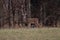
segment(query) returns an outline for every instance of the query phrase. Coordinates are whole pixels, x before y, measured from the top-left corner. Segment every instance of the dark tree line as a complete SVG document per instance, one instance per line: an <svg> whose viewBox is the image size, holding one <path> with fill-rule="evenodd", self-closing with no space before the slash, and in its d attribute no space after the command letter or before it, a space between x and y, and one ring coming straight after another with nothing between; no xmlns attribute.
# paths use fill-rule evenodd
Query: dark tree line
<svg viewBox="0 0 60 40"><path fill-rule="evenodd" d="M22 24L23 26L26 21L27 23L27 19L30 18L38 18L40 23L46 26L47 25L51 25L49 26L53 25L57 26L57 24L60 20L60 0L0 0L0 27L5 27L6 25L7 24L9 28L12 27L13 28L17 25L20 27Z"/></svg>

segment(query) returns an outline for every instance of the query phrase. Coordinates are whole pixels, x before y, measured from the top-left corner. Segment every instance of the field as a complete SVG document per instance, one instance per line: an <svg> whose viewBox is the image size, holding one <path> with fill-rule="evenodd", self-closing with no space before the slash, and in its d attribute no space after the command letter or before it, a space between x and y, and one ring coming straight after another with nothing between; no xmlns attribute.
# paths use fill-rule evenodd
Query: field
<svg viewBox="0 0 60 40"><path fill-rule="evenodd" d="M60 28L33 28L35 29L31 28L27 29L26 27L25 29L23 28L19 29L1 29L0 32L0 40L60 40Z"/></svg>

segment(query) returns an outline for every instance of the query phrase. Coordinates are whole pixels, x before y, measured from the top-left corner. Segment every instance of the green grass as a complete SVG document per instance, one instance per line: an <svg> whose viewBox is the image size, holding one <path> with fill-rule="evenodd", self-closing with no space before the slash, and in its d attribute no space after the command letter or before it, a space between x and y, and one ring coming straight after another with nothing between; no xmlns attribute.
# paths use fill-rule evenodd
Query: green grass
<svg viewBox="0 0 60 40"><path fill-rule="evenodd" d="M35 29L31 28L33 29L29 28L31 29L24 28L26 29L23 28L21 29L1 29L0 32L0 40L60 40L60 28L33 28Z"/></svg>

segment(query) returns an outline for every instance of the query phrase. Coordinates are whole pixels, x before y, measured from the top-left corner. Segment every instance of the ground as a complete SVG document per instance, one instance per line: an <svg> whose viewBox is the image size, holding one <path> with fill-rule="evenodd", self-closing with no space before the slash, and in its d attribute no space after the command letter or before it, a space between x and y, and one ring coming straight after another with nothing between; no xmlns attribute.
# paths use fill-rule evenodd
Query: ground
<svg viewBox="0 0 60 40"><path fill-rule="evenodd" d="M60 28L27 28L29 29L25 28L20 28L22 29L1 29L0 32L0 40L60 40Z"/></svg>

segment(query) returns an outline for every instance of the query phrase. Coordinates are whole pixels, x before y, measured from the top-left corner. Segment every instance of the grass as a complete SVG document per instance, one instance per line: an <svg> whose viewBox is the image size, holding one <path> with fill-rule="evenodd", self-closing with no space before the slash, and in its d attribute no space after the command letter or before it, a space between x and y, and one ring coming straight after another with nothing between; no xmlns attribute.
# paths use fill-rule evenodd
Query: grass
<svg viewBox="0 0 60 40"><path fill-rule="evenodd" d="M22 28L20 29L1 29L0 32L0 40L60 40L60 28L33 28L35 29L31 28L30 29L24 28L26 29Z"/></svg>

